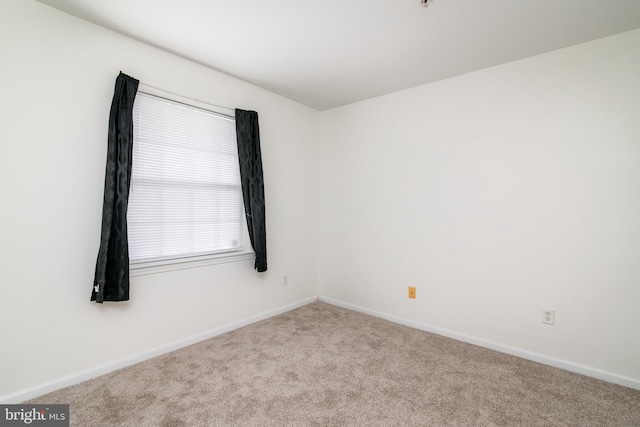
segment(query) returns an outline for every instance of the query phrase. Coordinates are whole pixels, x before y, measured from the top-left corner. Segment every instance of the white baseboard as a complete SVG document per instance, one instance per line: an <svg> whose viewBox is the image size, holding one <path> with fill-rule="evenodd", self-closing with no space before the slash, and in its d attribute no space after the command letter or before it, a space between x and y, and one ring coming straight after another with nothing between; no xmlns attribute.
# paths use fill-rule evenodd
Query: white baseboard
<svg viewBox="0 0 640 427"><path fill-rule="evenodd" d="M311 297L289 305L238 321L170 343L108 363L76 373L45 383L7 395L0 396L0 404L15 404L47 394L62 388L74 385L141 362L197 343L231 331L292 310L317 301L318 297Z"/></svg>
<svg viewBox="0 0 640 427"><path fill-rule="evenodd" d="M311 297L292 304L235 322L198 334L111 362L10 394L0 396L0 404L20 403L54 391L86 381L169 352L177 350L271 317L287 312L319 300L329 304L375 316L395 323L487 348L533 361L638 390L640 390L640 380L634 379L591 367L512 347L412 321L395 316L325 297Z"/></svg>
<svg viewBox="0 0 640 427"><path fill-rule="evenodd" d="M447 337L460 341L508 354L536 362L612 383L638 390L640 390L640 380L620 375L588 366L513 347L431 326L402 318L326 297L319 297L320 301L340 307L367 314L409 327Z"/></svg>

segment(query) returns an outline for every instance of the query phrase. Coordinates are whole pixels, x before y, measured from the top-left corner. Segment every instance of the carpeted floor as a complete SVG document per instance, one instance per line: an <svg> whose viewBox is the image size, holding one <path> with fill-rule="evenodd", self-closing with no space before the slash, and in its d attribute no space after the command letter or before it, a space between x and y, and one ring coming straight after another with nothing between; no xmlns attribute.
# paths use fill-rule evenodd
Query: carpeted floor
<svg viewBox="0 0 640 427"><path fill-rule="evenodd" d="M377 318L318 302L278 316L75 386L60 390L33 400L28 403L69 403L72 426L407 426L640 426L640 392L399 325Z"/></svg>

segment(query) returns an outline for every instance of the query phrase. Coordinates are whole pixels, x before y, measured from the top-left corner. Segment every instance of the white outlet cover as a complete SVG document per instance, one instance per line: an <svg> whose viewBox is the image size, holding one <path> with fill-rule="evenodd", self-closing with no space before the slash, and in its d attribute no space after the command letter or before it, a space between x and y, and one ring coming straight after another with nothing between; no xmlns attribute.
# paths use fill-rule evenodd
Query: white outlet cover
<svg viewBox="0 0 640 427"><path fill-rule="evenodd" d="M552 325L556 324L555 323L555 310L553 309L542 309L542 320L541 318L542 323Z"/></svg>

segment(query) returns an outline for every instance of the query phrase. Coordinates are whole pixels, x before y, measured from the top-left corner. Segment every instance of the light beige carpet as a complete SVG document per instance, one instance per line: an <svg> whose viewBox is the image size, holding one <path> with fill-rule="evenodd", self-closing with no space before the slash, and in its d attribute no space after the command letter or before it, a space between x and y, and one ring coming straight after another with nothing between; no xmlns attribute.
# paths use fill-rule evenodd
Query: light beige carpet
<svg viewBox="0 0 640 427"><path fill-rule="evenodd" d="M640 392L388 322L377 318L318 302L105 376L34 399L30 403L69 403L73 426L450 426L640 426Z"/></svg>

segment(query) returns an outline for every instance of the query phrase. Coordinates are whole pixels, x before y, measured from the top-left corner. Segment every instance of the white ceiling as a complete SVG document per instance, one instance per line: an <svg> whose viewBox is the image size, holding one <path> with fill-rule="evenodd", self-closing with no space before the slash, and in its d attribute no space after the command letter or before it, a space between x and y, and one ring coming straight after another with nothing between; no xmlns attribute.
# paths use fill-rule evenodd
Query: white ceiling
<svg viewBox="0 0 640 427"><path fill-rule="evenodd" d="M323 110L591 40L640 27L640 0L435 0L426 8L417 0L52 0L38 1L244 80L319 110Z"/></svg>

